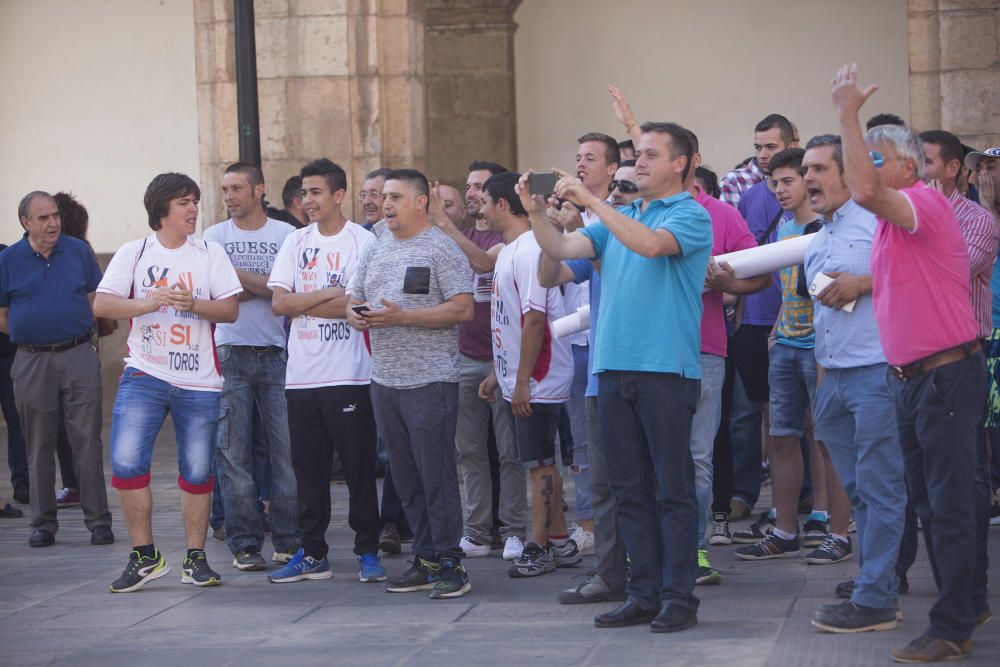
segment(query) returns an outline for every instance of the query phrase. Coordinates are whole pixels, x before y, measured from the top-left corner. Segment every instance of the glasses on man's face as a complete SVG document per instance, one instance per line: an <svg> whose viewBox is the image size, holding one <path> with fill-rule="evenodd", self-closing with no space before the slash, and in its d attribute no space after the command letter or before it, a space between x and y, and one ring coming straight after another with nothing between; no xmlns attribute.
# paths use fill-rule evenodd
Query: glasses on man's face
<svg viewBox="0 0 1000 667"><path fill-rule="evenodd" d="M369 201L369 200L377 202L378 201L384 200L384 195L379 193L369 192L362 191L359 196L362 202Z"/></svg>
<svg viewBox="0 0 1000 667"><path fill-rule="evenodd" d="M636 193L638 190L637 186L634 182L626 180L614 180L609 183L608 192L610 193L617 189L624 194Z"/></svg>
<svg viewBox="0 0 1000 667"><path fill-rule="evenodd" d="M873 164L877 169L883 167L886 161L885 156L879 151L869 151L869 156Z"/></svg>

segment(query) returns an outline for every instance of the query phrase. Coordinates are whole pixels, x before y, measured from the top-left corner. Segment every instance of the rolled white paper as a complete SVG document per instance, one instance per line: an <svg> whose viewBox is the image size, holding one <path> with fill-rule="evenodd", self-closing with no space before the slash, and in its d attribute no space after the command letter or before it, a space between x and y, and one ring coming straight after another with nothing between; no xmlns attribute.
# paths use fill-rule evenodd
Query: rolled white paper
<svg viewBox="0 0 1000 667"><path fill-rule="evenodd" d="M575 312L553 321L552 325L552 329L555 336L560 338L568 336L590 329L590 305L585 305L578 308Z"/></svg>
<svg viewBox="0 0 1000 667"><path fill-rule="evenodd" d="M815 235L810 234L730 253L723 254L713 258L716 263L726 262L730 265L738 279L758 276L798 264L803 262L805 254Z"/></svg>

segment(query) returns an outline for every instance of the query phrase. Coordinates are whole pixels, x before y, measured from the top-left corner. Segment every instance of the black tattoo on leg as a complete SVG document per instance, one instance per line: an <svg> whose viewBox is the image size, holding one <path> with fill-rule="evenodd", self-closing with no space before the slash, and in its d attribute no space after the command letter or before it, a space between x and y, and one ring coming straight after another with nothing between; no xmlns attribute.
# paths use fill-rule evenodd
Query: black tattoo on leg
<svg viewBox="0 0 1000 667"><path fill-rule="evenodd" d="M554 494L553 475L544 475L541 477L542 487L541 494L544 498L545 516L545 525L546 535L550 534L550 529L552 518L552 498Z"/></svg>

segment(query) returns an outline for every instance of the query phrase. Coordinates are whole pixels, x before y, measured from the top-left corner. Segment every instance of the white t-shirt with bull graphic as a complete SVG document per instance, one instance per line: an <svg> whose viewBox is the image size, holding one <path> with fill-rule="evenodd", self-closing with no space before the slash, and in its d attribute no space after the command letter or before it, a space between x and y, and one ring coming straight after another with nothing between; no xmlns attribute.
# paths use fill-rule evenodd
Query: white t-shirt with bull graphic
<svg viewBox="0 0 1000 667"><path fill-rule="evenodd" d="M220 245L189 236L185 244L175 249L164 248L154 234L146 238L127 243L115 253L96 291L128 298L143 299L158 287L168 287L179 282L192 291L194 299L221 300L243 292L241 284L225 251ZM179 388L200 391L222 391L222 379L216 358L212 324L192 312L181 312L164 305L159 310L132 319L128 340L125 364Z"/></svg>
<svg viewBox="0 0 1000 667"><path fill-rule="evenodd" d="M288 344L288 361L286 371L286 389L301 389L345 385L362 385L371 383L371 355L361 332L351 329L344 318L326 318L302 315L291 320ZM286 237L271 269L268 288L280 287L290 292L307 293L333 286L347 288L365 250L375 239L374 234L348 221L341 231L331 236L322 235L315 223L293 232Z"/></svg>

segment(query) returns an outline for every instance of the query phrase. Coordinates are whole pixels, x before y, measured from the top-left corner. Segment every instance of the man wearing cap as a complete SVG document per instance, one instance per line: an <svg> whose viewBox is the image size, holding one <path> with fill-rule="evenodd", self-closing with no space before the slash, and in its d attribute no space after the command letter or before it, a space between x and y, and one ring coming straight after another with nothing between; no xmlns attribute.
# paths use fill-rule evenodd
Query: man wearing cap
<svg viewBox="0 0 1000 667"><path fill-rule="evenodd" d="M0 327L18 347L11 370L18 413L27 444L33 533L28 543L32 547L52 546L58 526L56 501L53 492L55 478L54 453L61 410L77 468L81 505L93 545L114 543L103 471L100 363L92 339L94 323L92 305L101 273L91 248L83 241L61 234L60 217L55 200L47 193L35 190L22 198L17 211L25 236L0 254Z"/></svg>

